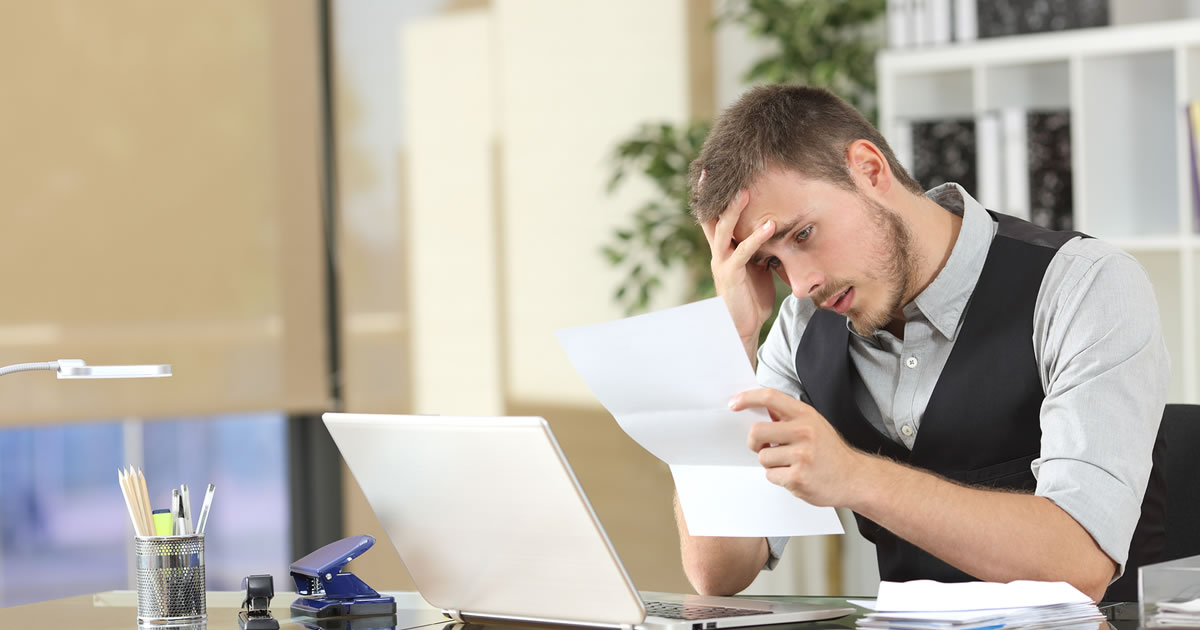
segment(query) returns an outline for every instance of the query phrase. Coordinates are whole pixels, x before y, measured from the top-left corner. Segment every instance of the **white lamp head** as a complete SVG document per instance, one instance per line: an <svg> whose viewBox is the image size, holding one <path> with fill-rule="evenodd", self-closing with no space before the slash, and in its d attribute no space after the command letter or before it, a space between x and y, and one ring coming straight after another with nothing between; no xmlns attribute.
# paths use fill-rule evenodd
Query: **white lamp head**
<svg viewBox="0 0 1200 630"><path fill-rule="evenodd" d="M0 376L13 373L38 370L55 371L59 379L133 378L164 377L173 375L171 365L126 365L104 366L88 366L83 360L73 359L61 359L57 361L38 363L26 363L0 367Z"/></svg>
<svg viewBox="0 0 1200 630"><path fill-rule="evenodd" d="M171 365L122 365L88 366L83 360L73 359L61 359L57 362L57 379L134 378L142 378L165 377L173 375Z"/></svg>

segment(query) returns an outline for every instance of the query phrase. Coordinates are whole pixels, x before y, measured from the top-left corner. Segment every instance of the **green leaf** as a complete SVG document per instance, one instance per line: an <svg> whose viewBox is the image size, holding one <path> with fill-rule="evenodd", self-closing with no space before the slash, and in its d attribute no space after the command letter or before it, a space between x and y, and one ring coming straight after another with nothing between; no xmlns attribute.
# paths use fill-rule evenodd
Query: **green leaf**
<svg viewBox="0 0 1200 630"><path fill-rule="evenodd" d="M624 254L609 246L602 247L602 252L605 256L610 264L614 265L618 265L625 260L625 254Z"/></svg>

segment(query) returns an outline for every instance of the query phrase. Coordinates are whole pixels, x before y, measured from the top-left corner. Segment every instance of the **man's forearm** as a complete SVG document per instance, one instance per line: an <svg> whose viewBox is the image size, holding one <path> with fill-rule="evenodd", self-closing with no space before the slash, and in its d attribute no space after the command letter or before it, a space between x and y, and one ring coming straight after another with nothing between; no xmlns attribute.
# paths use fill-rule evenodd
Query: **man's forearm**
<svg viewBox="0 0 1200 630"><path fill-rule="evenodd" d="M741 338L743 345L748 357L752 369L757 369L757 360L758 338L757 336L750 338Z"/></svg>
<svg viewBox="0 0 1200 630"><path fill-rule="evenodd" d="M765 564L769 555L766 538L742 538L690 536L677 496L674 502L675 515L680 537L683 566L690 583L701 595L731 595L745 589L754 579Z"/></svg>
<svg viewBox="0 0 1200 630"><path fill-rule="evenodd" d="M877 457L869 457L863 471L866 490L850 508L968 574L990 581L1009 581L1017 579L1067 581L1097 600L1101 598L1117 566L1078 522L1046 497L967 487L939 478L932 474Z"/></svg>

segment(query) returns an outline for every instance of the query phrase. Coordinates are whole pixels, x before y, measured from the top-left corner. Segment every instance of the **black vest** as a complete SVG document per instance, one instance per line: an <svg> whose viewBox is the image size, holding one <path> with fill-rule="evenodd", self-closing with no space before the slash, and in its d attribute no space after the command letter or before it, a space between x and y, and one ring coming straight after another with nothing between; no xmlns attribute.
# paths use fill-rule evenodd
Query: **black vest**
<svg viewBox="0 0 1200 630"><path fill-rule="evenodd" d="M852 446L918 467L963 484L1033 492L1037 484L1029 465L1040 453L1040 407L1044 398L1032 344L1034 307L1046 268L1060 246L1079 234L1049 231L1009 216L991 213L999 225L952 350L931 397L911 452L874 427L858 409L852 387L857 375L850 359L846 317L820 309L811 318L797 347L796 372L813 405ZM975 579L856 513L860 533L876 545L881 578L892 582L927 578L951 583ZM1137 574L1136 565L1159 560L1163 545L1163 503L1164 487L1157 464L1143 506L1142 518L1134 537L1125 576ZM1155 446L1156 464L1161 450Z"/></svg>

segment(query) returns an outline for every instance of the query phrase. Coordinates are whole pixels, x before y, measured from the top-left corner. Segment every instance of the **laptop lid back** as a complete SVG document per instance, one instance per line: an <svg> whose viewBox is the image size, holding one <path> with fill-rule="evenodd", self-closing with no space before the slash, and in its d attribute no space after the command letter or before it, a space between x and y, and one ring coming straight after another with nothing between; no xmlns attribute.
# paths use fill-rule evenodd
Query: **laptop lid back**
<svg viewBox="0 0 1200 630"><path fill-rule="evenodd" d="M493 616L615 624L639 624L646 616L639 597L543 418L492 418L326 413L322 419L424 599L432 606L451 611Z"/></svg>

